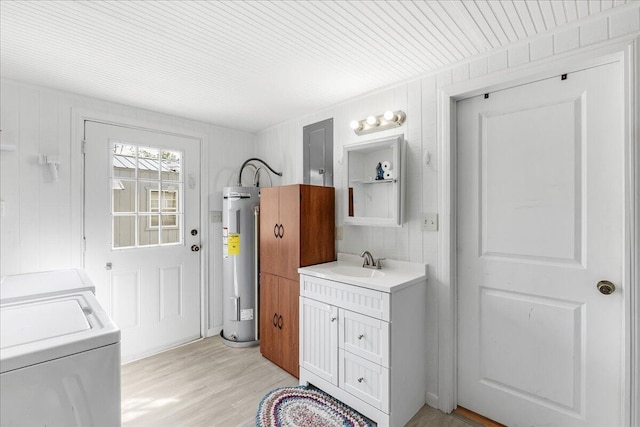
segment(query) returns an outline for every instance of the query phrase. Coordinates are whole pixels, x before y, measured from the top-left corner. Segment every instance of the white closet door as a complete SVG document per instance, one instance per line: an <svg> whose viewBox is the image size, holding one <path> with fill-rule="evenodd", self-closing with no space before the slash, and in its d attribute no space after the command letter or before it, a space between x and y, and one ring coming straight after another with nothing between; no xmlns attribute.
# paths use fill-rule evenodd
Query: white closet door
<svg viewBox="0 0 640 427"><path fill-rule="evenodd" d="M613 63L542 81L458 102L457 168L458 383L458 404L507 425L594 426L616 426L622 423L624 325L623 252L623 88L620 64ZM604 279L615 284L615 292L606 296L596 286Z"/></svg>

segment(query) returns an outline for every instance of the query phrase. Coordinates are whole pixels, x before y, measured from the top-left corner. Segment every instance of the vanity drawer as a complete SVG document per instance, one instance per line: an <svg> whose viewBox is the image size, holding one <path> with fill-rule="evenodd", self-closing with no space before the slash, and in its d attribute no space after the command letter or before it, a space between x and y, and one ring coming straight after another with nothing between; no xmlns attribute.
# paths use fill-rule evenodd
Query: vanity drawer
<svg viewBox="0 0 640 427"><path fill-rule="evenodd" d="M363 401L384 412L389 414L389 369L352 354L340 348L339 356L340 387Z"/></svg>
<svg viewBox="0 0 640 427"><path fill-rule="evenodd" d="M385 367L389 367L389 323L385 321L356 313L349 310L340 309L339 316L339 347L353 354Z"/></svg>
<svg viewBox="0 0 640 427"><path fill-rule="evenodd" d="M360 313L364 314L371 317L388 321L390 320L390 294L357 286L300 274L300 295L309 298Z"/></svg>

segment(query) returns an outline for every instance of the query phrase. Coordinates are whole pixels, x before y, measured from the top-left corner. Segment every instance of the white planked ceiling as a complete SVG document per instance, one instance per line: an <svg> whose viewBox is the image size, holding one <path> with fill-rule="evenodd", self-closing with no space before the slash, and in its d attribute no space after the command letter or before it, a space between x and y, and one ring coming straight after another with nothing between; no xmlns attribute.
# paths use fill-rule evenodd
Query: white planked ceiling
<svg viewBox="0 0 640 427"><path fill-rule="evenodd" d="M291 118L310 113L373 90L411 79L473 56L637 0L540 0L314 1L0 1L0 72L2 77L238 129L256 132Z"/></svg>

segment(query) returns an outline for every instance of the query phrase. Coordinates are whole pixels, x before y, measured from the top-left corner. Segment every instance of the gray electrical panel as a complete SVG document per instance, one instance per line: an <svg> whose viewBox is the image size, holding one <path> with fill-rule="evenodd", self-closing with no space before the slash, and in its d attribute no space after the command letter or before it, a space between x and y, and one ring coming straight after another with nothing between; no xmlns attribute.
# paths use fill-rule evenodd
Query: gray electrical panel
<svg viewBox="0 0 640 427"><path fill-rule="evenodd" d="M303 157L304 183L307 184L323 186L333 186L333 119L331 118L323 121L308 125L303 127Z"/></svg>

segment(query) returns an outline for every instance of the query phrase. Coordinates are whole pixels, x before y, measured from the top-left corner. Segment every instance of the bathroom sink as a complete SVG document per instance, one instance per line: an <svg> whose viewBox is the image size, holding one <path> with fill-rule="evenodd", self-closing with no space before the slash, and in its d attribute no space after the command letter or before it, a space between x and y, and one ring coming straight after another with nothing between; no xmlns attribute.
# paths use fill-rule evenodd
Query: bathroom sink
<svg viewBox="0 0 640 427"><path fill-rule="evenodd" d="M336 266L338 267L331 268L331 272L341 275L345 276L363 278L375 278L382 277L386 274L379 270L370 269L362 267L350 266Z"/></svg>
<svg viewBox="0 0 640 427"><path fill-rule="evenodd" d="M357 254L338 253L336 261L302 267L298 271L301 275L301 283L311 277L347 284L387 293L395 292L419 282L426 282L427 276L427 265L423 264L389 259L382 261L382 270L363 268L363 257ZM317 291L307 290L303 291L313 293ZM303 294L302 284L300 293ZM308 277L303 281L303 276Z"/></svg>

